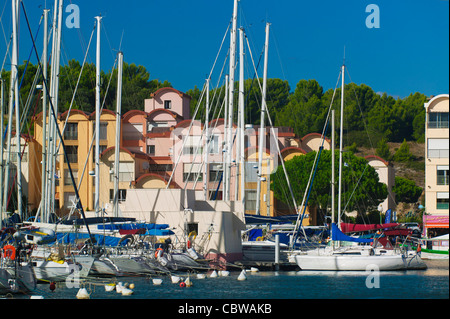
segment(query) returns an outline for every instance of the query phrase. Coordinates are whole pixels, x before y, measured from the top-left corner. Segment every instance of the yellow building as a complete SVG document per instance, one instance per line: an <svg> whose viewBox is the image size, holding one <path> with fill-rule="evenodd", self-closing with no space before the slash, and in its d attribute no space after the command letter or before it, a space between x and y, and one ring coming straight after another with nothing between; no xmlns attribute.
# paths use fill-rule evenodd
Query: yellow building
<svg viewBox="0 0 450 319"><path fill-rule="evenodd" d="M90 114L77 110L71 110L70 115L68 111L58 116L58 126L63 135L66 152L73 174L76 184L79 185L78 189L81 202L85 210L93 210L94 206L94 194L95 190L93 173L95 169L94 166L95 143L94 139L95 121L95 112ZM56 171L57 181L55 189L55 208L60 210L63 216L69 212L73 199L75 199L75 193L69 173L68 164L65 159L62 148L60 146L56 161ZM100 141L99 151L102 152L108 148L114 146L116 130L116 118L115 113L109 110L103 110L100 119ZM34 140L37 145L36 149L39 150L36 154L39 164L42 159L42 112L34 118ZM39 173L36 176L38 188L40 193L41 177ZM39 172L41 172L41 167L37 166ZM39 202L33 204L38 207ZM66 127L63 133L64 124Z"/></svg>
<svg viewBox="0 0 450 319"><path fill-rule="evenodd" d="M449 223L449 94L441 94L430 99L424 106L426 110L425 137L425 143L426 147L425 154L425 212L423 220L425 233L432 236L448 233Z"/></svg>

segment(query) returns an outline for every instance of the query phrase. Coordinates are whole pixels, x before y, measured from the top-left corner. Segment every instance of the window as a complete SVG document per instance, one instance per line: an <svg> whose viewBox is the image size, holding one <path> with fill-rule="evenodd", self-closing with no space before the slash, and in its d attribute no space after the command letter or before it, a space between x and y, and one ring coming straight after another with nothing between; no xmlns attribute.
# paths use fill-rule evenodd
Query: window
<svg viewBox="0 0 450 319"><path fill-rule="evenodd" d="M209 181L212 182L219 182L222 174L223 172L223 166L224 165L215 163L216 164L210 164L209 167Z"/></svg>
<svg viewBox="0 0 450 319"><path fill-rule="evenodd" d="M256 162L245 162L245 181L248 182L257 182L258 180L258 167L257 169L258 163Z"/></svg>
<svg viewBox="0 0 450 319"><path fill-rule="evenodd" d="M440 209L444 210L448 210L449 208L449 193L447 192L438 192L436 198L437 196L436 208L440 210Z"/></svg>
<svg viewBox="0 0 450 319"><path fill-rule="evenodd" d="M427 152L428 158L449 158L449 139L447 138L430 138L429 140L428 138Z"/></svg>
<svg viewBox="0 0 450 319"><path fill-rule="evenodd" d="M64 171L64 185L68 186L69 185L73 185L72 182L69 171L70 170L66 169ZM78 170L76 170L72 169L72 173L74 178L75 184L78 188Z"/></svg>
<svg viewBox="0 0 450 319"><path fill-rule="evenodd" d="M65 128L64 131L64 139L67 140L77 140L78 138L78 123L67 123Z"/></svg>
<svg viewBox="0 0 450 319"><path fill-rule="evenodd" d="M245 193L245 204L246 210L253 211L257 210L256 209L256 208L257 190L246 190Z"/></svg>
<svg viewBox="0 0 450 319"><path fill-rule="evenodd" d="M66 146L65 148L69 164L70 163L77 163L78 161L78 146Z"/></svg>
<svg viewBox="0 0 450 319"><path fill-rule="evenodd" d="M143 124L133 123L125 123L123 127L123 139L126 140L141 140L143 137Z"/></svg>
<svg viewBox="0 0 450 319"><path fill-rule="evenodd" d="M152 122L148 122L147 129L148 132L151 132L153 128L162 127L169 127L169 125L167 121L150 121Z"/></svg>
<svg viewBox="0 0 450 319"><path fill-rule="evenodd" d="M165 100L164 103L164 109L171 109L171 100Z"/></svg>
<svg viewBox="0 0 450 319"><path fill-rule="evenodd" d="M65 192L64 195L64 207L69 209L75 206L77 202L77 199L75 193L69 192Z"/></svg>
<svg viewBox="0 0 450 319"><path fill-rule="evenodd" d="M125 189L118 189L118 201L120 202L124 202L126 199L127 190ZM110 203L113 203L114 201L114 189L110 189L109 195L109 199Z"/></svg>
<svg viewBox="0 0 450 319"><path fill-rule="evenodd" d="M214 135L210 137L209 148L209 153L212 154L218 154L219 152L219 135Z"/></svg>
<svg viewBox="0 0 450 319"><path fill-rule="evenodd" d="M183 151L183 155L194 155L197 150L197 154L202 154L203 150L203 148L201 144L201 136L188 136L184 137L187 140L184 143Z"/></svg>
<svg viewBox="0 0 450 319"><path fill-rule="evenodd" d="M203 181L203 175L201 169L202 165L199 163L184 163L183 180L183 182L190 182L198 180L198 181ZM198 179L197 178L198 175Z"/></svg>
<svg viewBox="0 0 450 319"><path fill-rule="evenodd" d="M449 185L449 166L437 166L437 185Z"/></svg>
<svg viewBox="0 0 450 319"><path fill-rule="evenodd" d="M106 122L100 122L99 131L99 136L100 140L106 140L107 138L107 127L108 123ZM95 120L93 123L93 131L95 135Z"/></svg>
<svg viewBox="0 0 450 319"><path fill-rule="evenodd" d="M120 162L119 165L119 182L130 182L134 180L134 162ZM110 181L114 183L114 173L111 173L110 176ZM112 172L115 170L113 168Z"/></svg>
<svg viewBox="0 0 450 319"><path fill-rule="evenodd" d="M449 128L449 113L447 112L430 112L428 115L428 128Z"/></svg>
<svg viewBox="0 0 450 319"><path fill-rule="evenodd" d="M155 155L155 145L147 145L147 154L151 155Z"/></svg>

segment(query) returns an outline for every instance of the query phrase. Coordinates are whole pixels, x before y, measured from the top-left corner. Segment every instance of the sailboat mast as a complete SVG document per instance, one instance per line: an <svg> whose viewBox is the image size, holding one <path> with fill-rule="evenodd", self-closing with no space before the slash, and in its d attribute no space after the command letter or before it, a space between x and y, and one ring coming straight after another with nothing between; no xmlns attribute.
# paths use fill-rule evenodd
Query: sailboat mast
<svg viewBox="0 0 450 319"><path fill-rule="evenodd" d="M240 166L240 200L242 201L244 208L244 214L245 212L245 145L244 130L245 126L244 109L244 29L240 27L240 40L239 44L240 48L239 72L240 76L239 81L239 106L238 104L239 112L239 145L240 149L238 162Z"/></svg>
<svg viewBox="0 0 450 319"><path fill-rule="evenodd" d="M258 181L257 186L256 209L256 214L260 216L260 199L261 189L262 167L262 163L265 134L265 123L266 101L267 79L268 52L270 23L266 23L266 28L265 51L264 63L263 84L262 101L260 126L259 135L259 142L258 147L259 151L258 164Z"/></svg>
<svg viewBox="0 0 450 319"><path fill-rule="evenodd" d="M97 39L96 62L96 73L95 108L96 112L95 123L95 181L95 187L94 208L96 215L99 211L99 157L99 150L100 152L99 144L100 138L99 134L100 128L100 44L101 18L100 16L94 17L97 21Z"/></svg>
<svg viewBox="0 0 450 319"><path fill-rule="evenodd" d="M11 141L12 129L13 111L15 103L18 103L18 100L15 101L16 96L15 91L17 80L17 62L18 58L17 53L17 0L12 0L12 16L13 32L12 41L13 45L12 49L11 64L10 87L9 94L9 109L7 141L7 151L5 165L4 183L3 208L6 212L7 208L7 202L9 186L9 179L11 156ZM20 136L19 132L15 133ZM16 145L19 149L21 147Z"/></svg>
<svg viewBox="0 0 450 319"><path fill-rule="evenodd" d="M340 228L341 218L341 213L342 191L342 180L343 148L343 135L344 113L344 102L345 70L345 64L343 64L341 73L342 73L341 97L340 126L340 143L339 148L340 146L339 165L339 186L338 193L339 191L338 204L338 219L337 217L338 223L338 228Z"/></svg>
<svg viewBox="0 0 450 319"><path fill-rule="evenodd" d="M114 201L113 206L114 212L113 216L118 218L119 214L119 206L118 208L119 200L118 192L119 190L119 177L120 155L120 143L121 121L121 110L122 88L123 62L123 53L118 51L118 76L117 93L116 100L117 98L116 111L116 125L115 148L115 152L114 175Z"/></svg>
<svg viewBox="0 0 450 319"><path fill-rule="evenodd" d="M234 0L234 5L232 23L232 29L230 35L230 62L229 66L228 107L228 116L226 132L226 158L225 177L228 181L226 184L225 194L224 198L226 201L230 200L231 163L232 151L232 139L233 105L234 99L233 95L234 91L235 66L236 60L236 42L237 24L237 20L238 0Z"/></svg>
<svg viewBox="0 0 450 319"><path fill-rule="evenodd" d="M331 169L332 167L331 176L331 224L334 224L335 220L335 110L333 109L331 110L332 132L331 153ZM330 236L332 239L332 227L330 227Z"/></svg>
<svg viewBox="0 0 450 319"><path fill-rule="evenodd" d="M48 96L47 93L46 86L44 83L42 92L43 96L42 109L42 150L41 154L42 158L41 185L41 200L40 205L42 220L47 223L49 221L48 217L48 213L46 203L46 195L47 181L46 177L47 171L47 149L46 145L47 141L47 100ZM47 80L48 62L47 64L48 56L48 16L49 10L44 8L44 26L43 49L43 58L42 56L43 64L43 81L46 82Z"/></svg>
<svg viewBox="0 0 450 319"><path fill-rule="evenodd" d="M210 145L209 124L209 96L210 78L208 78L205 85L206 87L206 92L205 115L205 146L204 165L203 170L204 168L203 177L203 187L205 201L209 199L208 191L209 177L209 164L208 166L209 158Z"/></svg>

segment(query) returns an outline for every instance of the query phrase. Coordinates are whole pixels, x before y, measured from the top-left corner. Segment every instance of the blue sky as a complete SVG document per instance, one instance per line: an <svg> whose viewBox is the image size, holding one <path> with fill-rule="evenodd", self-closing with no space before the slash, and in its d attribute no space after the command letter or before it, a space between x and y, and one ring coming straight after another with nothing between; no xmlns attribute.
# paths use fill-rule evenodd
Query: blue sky
<svg viewBox="0 0 450 319"><path fill-rule="evenodd" d="M346 53L346 64L352 80L358 84L365 83L378 92L385 92L391 95L403 97L415 92L433 95L448 93L449 83L449 2L444 0L347 0L343 1L253 0L240 0L238 27L243 26L251 43L254 57L259 57L264 43L265 21L271 22L268 77L288 80L292 92L300 79L316 79L326 90L335 86L343 59L344 45ZM136 0L66 0L63 6L73 3L80 7L80 29L63 29L63 64L69 59L82 60L94 23L94 16L103 15L102 50L102 68L106 71L111 68L123 34L122 49L126 62L146 66L152 79L167 80L176 88L183 91L202 85L212 66L232 14L234 0L150 0L146 1ZM24 0L33 33L36 31L43 6L52 7L54 0ZM375 3L380 9L380 28L366 28L366 6ZM20 59L26 61L31 47L25 21L22 17L20 32ZM10 30L10 0L0 0L3 28L8 38ZM0 36L0 50L2 61L6 47L4 36ZM95 41L91 48L88 62L95 62ZM38 42L41 49L42 29ZM252 77L253 73L247 73L245 77ZM223 59L218 62L219 70ZM262 76L262 66L258 74ZM225 45L230 45L227 38Z"/></svg>

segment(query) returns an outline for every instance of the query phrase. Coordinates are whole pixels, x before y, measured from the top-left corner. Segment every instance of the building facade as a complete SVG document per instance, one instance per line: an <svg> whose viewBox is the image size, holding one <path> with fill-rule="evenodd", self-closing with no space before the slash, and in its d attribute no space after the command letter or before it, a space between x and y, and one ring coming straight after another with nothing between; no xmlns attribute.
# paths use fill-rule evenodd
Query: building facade
<svg viewBox="0 0 450 319"><path fill-rule="evenodd" d="M424 106L426 111L425 132L425 210L423 221L425 234L431 237L447 233L448 235L449 221L449 94L441 94L430 99Z"/></svg>

